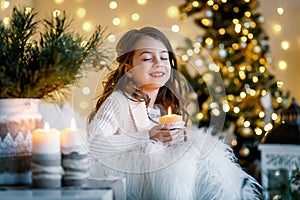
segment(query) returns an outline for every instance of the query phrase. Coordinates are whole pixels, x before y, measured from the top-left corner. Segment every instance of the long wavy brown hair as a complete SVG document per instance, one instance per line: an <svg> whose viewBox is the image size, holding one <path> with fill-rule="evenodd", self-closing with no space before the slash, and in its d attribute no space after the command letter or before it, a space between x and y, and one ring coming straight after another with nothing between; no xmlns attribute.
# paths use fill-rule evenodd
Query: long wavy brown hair
<svg viewBox="0 0 300 200"><path fill-rule="evenodd" d="M172 68L170 78L163 87L160 88L155 102L155 106L157 106L162 110L162 114L166 114L167 107L171 106L172 113L180 114L184 114L184 100L182 96L182 91L184 87L182 86L183 82L180 78L179 74L176 73L177 67L177 60L169 41L165 35L159 30L155 28L151 27L146 27L139 29L134 29L127 32L121 37L116 47L118 67L109 74L107 79L104 83L104 88L103 92L99 98L96 105L94 111L90 115L88 121L91 122L91 121L105 100L111 95L114 90L118 90L123 92L130 100L141 102L145 102L147 107L150 100L147 94L137 87L132 78L125 75L127 71L126 64L132 64L132 61L135 50L134 47L137 42L141 39L146 36L151 37L160 41L164 44L168 51L169 56L170 64Z"/></svg>

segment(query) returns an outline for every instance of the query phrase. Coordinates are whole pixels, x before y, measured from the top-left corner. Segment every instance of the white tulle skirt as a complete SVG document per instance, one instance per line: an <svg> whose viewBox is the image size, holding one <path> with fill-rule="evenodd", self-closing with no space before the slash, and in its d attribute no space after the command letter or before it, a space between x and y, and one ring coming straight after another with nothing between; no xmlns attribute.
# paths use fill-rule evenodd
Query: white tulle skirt
<svg viewBox="0 0 300 200"><path fill-rule="evenodd" d="M123 151L111 156L104 156L102 157L90 155L90 175L94 178L101 178L126 177L126 191L127 199L134 200L214 200L226 199L234 200L259 199L258 184L254 179L243 171L235 162L235 157L230 147L210 134L210 131L205 129L189 128L187 130L189 137L188 141L177 145L168 147L158 142L149 142L135 149L128 151Z"/></svg>

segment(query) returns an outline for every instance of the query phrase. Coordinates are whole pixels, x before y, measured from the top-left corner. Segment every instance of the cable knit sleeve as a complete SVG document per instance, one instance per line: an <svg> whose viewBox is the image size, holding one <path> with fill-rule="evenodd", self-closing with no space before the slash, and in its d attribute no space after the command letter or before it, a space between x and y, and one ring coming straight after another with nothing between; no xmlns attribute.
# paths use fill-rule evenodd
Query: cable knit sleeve
<svg viewBox="0 0 300 200"><path fill-rule="evenodd" d="M134 129L132 128L133 132L128 133L130 132L122 127L129 125L125 123L131 123L131 120L128 120L130 114L128 106L126 104L126 100L122 99L117 99L121 97L114 95L108 98L101 107L90 124L89 124L87 129L90 154L96 156L102 156L113 155L121 153L121 152L134 150L142 146L145 142L150 141L148 132L149 130L134 132Z"/></svg>

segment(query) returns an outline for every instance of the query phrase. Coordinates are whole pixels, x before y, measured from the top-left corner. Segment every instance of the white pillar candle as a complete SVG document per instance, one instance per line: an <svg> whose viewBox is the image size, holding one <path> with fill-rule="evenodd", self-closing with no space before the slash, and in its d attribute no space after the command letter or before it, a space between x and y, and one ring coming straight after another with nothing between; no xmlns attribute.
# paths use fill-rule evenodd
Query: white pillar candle
<svg viewBox="0 0 300 200"><path fill-rule="evenodd" d="M40 128L33 131L32 136L32 153L35 154L60 154L60 133L57 129L51 128L48 122L46 122L43 129Z"/></svg>
<svg viewBox="0 0 300 200"><path fill-rule="evenodd" d="M62 165L65 171L62 182L63 186L81 186L85 184L88 177L88 164L87 151L84 147L85 140L86 136L86 132L81 129L78 129L76 123L75 118L71 118L71 127L65 129L61 131L61 139L62 161Z"/></svg>
<svg viewBox="0 0 300 200"><path fill-rule="evenodd" d="M60 137L60 133L57 129L51 128L48 122L46 122L43 129L37 129L33 131L32 136L32 161L31 165L32 171L32 183L33 187L44 188L61 188L61 180L63 172L61 165Z"/></svg>
<svg viewBox="0 0 300 200"><path fill-rule="evenodd" d="M63 154L69 154L73 152L82 153L86 153L86 151L84 147L85 139L85 132L82 130L77 128L75 118L72 118L71 121L71 126L62 130L61 131L61 149Z"/></svg>

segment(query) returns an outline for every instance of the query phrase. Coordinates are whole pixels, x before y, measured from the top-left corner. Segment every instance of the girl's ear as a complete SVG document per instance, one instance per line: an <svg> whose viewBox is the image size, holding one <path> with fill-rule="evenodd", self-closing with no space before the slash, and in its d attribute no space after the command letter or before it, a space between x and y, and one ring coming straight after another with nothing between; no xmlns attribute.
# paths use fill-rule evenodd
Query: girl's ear
<svg viewBox="0 0 300 200"><path fill-rule="evenodd" d="M131 68L132 68L129 64L125 64L125 70L126 74L129 78L133 78L133 74Z"/></svg>

